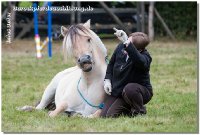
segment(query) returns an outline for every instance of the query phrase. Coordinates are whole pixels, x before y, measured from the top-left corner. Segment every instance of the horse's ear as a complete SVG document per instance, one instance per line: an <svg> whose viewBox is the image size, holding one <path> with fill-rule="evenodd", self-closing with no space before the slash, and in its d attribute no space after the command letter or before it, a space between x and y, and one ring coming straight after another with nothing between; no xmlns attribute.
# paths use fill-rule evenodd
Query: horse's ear
<svg viewBox="0 0 200 135"><path fill-rule="evenodd" d="M64 38L67 33L68 29L66 27L62 26L61 27L61 33Z"/></svg>
<svg viewBox="0 0 200 135"><path fill-rule="evenodd" d="M83 26L84 26L89 29L90 29L90 22L91 24L90 18L88 21L83 24Z"/></svg>

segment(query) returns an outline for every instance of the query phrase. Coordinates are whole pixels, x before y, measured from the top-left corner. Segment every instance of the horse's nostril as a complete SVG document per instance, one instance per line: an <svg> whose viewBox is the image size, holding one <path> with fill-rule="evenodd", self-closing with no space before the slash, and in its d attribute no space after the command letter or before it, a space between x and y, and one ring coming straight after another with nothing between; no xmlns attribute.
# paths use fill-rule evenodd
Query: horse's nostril
<svg viewBox="0 0 200 135"><path fill-rule="evenodd" d="M76 61L81 65L88 64L92 64L91 57L90 55L85 55L81 57Z"/></svg>
<svg viewBox="0 0 200 135"><path fill-rule="evenodd" d="M87 55L87 59L90 59L91 58L90 55Z"/></svg>

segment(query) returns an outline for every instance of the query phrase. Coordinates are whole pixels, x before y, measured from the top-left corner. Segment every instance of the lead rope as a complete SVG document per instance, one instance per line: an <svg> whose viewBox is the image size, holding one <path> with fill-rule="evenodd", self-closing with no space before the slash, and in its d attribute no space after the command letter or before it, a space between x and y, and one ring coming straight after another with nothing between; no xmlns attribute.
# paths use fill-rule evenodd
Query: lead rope
<svg viewBox="0 0 200 135"><path fill-rule="evenodd" d="M109 60L107 55L105 58L105 60L108 66L109 63Z"/></svg>
<svg viewBox="0 0 200 135"><path fill-rule="evenodd" d="M88 100L86 100L81 92L80 93L79 86L81 78L80 76L80 78L77 85L77 90L79 94L82 98L89 106L101 109L103 109L104 105L104 103L100 103L99 105L95 105L91 104Z"/></svg>

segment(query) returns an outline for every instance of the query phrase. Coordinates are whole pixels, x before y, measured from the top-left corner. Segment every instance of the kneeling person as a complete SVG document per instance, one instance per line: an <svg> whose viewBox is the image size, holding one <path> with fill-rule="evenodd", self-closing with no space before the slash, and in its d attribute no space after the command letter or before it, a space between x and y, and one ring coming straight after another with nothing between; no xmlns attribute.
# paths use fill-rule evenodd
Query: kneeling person
<svg viewBox="0 0 200 135"><path fill-rule="evenodd" d="M131 34L129 39L124 31L115 29L117 33L113 33L122 41L117 47L114 52L108 65L104 82L104 89L107 94L103 104L105 104L100 115L103 117L116 117L122 115L135 116L139 114L146 114L146 109L144 105L148 103L151 99L153 95L152 86L150 82L150 77L149 73L150 69L150 65L152 60L151 56L145 48L149 43L149 39L147 35L141 32L136 32Z"/></svg>

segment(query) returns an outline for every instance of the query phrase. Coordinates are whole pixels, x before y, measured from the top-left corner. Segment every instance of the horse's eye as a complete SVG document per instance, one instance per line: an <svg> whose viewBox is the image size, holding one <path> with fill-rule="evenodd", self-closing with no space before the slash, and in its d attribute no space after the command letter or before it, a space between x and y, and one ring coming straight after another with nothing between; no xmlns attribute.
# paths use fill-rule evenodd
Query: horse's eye
<svg viewBox="0 0 200 135"><path fill-rule="evenodd" d="M91 38L87 39L89 41L87 42L91 42Z"/></svg>

